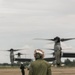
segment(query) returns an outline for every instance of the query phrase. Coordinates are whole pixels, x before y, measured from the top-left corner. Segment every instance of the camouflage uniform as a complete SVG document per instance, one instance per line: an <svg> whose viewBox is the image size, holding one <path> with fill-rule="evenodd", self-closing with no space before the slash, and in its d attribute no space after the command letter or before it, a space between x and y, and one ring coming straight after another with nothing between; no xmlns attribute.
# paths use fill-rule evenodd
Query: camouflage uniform
<svg viewBox="0 0 75 75"><path fill-rule="evenodd" d="M51 65L49 63L42 59L39 59L35 60L35 61L31 63L29 70L29 75L52 75L51 72Z"/></svg>

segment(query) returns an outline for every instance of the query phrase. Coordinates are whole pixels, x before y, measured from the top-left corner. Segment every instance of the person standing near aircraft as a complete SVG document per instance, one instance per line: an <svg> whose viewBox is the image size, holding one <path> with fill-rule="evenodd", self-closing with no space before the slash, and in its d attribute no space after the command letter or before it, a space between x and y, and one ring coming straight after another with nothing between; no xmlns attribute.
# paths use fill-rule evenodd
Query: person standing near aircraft
<svg viewBox="0 0 75 75"><path fill-rule="evenodd" d="M22 74L23 75L25 75L25 70L24 72L25 66L24 68L23 62L20 67Z"/></svg>
<svg viewBox="0 0 75 75"><path fill-rule="evenodd" d="M29 75L52 75L51 70L51 64L44 60L43 61L44 56L44 52L40 49L36 49L34 52L35 61L32 62L29 69Z"/></svg>

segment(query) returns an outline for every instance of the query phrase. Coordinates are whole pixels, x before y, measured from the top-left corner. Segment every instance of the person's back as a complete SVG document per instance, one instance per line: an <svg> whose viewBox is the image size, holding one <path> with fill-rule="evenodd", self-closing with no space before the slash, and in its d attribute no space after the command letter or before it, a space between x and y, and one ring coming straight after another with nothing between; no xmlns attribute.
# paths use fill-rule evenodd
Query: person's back
<svg viewBox="0 0 75 75"><path fill-rule="evenodd" d="M40 59L37 60L32 63L31 62L30 71L29 75L51 75L51 65L45 61Z"/></svg>
<svg viewBox="0 0 75 75"><path fill-rule="evenodd" d="M29 75L51 75L51 65L47 62L44 60L40 58L36 60L31 63L29 70Z"/></svg>
<svg viewBox="0 0 75 75"><path fill-rule="evenodd" d="M20 67L22 74L22 75L26 75L25 74L24 68L25 68L23 64L22 63Z"/></svg>

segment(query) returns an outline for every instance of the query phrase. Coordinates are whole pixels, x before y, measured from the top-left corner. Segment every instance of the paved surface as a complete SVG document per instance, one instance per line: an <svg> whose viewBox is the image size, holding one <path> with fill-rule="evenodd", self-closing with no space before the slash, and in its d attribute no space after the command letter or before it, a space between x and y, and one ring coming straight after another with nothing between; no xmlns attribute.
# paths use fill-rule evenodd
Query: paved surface
<svg viewBox="0 0 75 75"><path fill-rule="evenodd" d="M52 75L75 75L75 67L73 68L63 68L65 67L60 68L52 67ZM21 75L21 72L19 68L15 68L17 69L0 69L0 75ZM26 75L28 75L28 71L29 70L25 69Z"/></svg>

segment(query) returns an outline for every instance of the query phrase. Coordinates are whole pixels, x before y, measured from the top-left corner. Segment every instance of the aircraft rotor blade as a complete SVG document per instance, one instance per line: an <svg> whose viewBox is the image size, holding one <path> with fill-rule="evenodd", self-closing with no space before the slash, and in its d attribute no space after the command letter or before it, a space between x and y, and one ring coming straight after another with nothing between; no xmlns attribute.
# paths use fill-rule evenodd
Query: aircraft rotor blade
<svg viewBox="0 0 75 75"><path fill-rule="evenodd" d="M54 39L46 39L38 38L33 39L36 40L45 40L54 41Z"/></svg>
<svg viewBox="0 0 75 75"><path fill-rule="evenodd" d="M50 42L47 44L54 44L54 42Z"/></svg>
<svg viewBox="0 0 75 75"><path fill-rule="evenodd" d="M74 40L75 38L62 38L61 40L62 42L70 40Z"/></svg>
<svg viewBox="0 0 75 75"><path fill-rule="evenodd" d="M5 51L15 51L24 50L22 49L12 49L8 50Z"/></svg>
<svg viewBox="0 0 75 75"><path fill-rule="evenodd" d="M54 49L46 48L45 49L49 50L53 50L54 52Z"/></svg>
<svg viewBox="0 0 75 75"><path fill-rule="evenodd" d="M53 52L51 53L44 53L49 55L52 54L56 54Z"/></svg>
<svg viewBox="0 0 75 75"><path fill-rule="evenodd" d="M18 53L16 54L14 55L28 55L30 54L20 53Z"/></svg>
<svg viewBox="0 0 75 75"><path fill-rule="evenodd" d="M18 54L14 54L16 55L25 55L21 53L20 54L16 53Z"/></svg>

